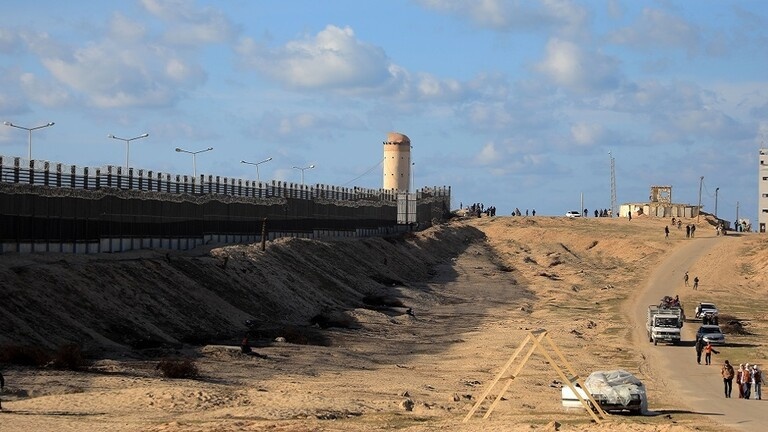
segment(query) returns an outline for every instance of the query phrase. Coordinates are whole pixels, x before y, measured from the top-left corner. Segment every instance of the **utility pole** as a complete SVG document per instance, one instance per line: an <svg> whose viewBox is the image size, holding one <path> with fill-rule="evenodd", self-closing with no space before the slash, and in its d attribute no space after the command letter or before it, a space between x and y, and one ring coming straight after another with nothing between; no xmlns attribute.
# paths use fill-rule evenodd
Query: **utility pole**
<svg viewBox="0 0 768 432"><path fill-rule="evenodd" d="M700 219L701 207L701 197L703 182L704 176L701 176L700 179L699 197L698 206L697 219L697 223Z"/></svg>
<svg viewBox="0 0 768 432"><path fill-rule="evenodd" d="M611 185L611 217L617 217L618 215L617 207L616 188L615 171L615 167L614 158L609 150L610 165Z"/></svg>
<svg viewBox="0 0 768 432"><path fill-rule="evenodd" d="M735 227L737 231L740 231L739 214L739 203L737 200L736 207L736 227Z"/></svg>

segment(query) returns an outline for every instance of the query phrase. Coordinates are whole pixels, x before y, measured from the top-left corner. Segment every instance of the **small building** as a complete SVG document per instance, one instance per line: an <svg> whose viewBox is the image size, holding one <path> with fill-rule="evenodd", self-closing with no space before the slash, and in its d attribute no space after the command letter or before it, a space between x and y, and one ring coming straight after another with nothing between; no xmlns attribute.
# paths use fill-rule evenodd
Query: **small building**
<svg viewBox="0 0 768 432"><path fill-rule="evenodd" d="M619 208L619 217L627 217L630 211L633 216L642 214L647 215L652 217L667 218L675 217L692 218L699 216L700 208L696 205L676 203L672 202L672 186L651 186L651 191L648 202L637 202L621 204Z"/></svg>

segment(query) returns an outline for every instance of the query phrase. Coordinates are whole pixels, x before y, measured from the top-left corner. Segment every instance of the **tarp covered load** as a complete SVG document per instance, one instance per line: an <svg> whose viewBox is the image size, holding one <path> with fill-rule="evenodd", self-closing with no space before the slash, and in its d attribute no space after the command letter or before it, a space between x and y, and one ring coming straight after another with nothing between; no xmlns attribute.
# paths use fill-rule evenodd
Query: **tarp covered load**
<svg viewBox="0 0 768 432"><path fill-rule="evenodd" d="M642 413L647 411L647 403L645 387L640 380L630 373L624 370L613 370L611 371L595 371L588 376L584 383L587 388L592 395L600 395L602 400L600 404L629 407L631 405L636 406L639 401Z"/></svg>

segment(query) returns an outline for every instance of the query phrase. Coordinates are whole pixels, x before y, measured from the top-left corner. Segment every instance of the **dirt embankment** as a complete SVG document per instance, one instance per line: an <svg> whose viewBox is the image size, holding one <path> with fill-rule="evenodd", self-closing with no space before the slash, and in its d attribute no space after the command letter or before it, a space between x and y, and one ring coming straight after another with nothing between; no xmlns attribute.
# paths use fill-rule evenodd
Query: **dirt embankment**
<svg viewBox="0 0 768 432"><path fill-rule="evenodd" d="M354 327L354 319L343 315L344 310L365 305L397 304L395 287L405 281L423 281L430 277L434 265L459 254L472 242L485 236L477 229L467 226L453 226L406 237L316 241L300 239L281 239L268 243L266 251L261 251L258 245L234 246L184 253L159 251L97 256L69 255L5 255L0 258L0 284L3 288L0 315L4 317L4 330L0 335L0 345L38 345L50 348L75 341L88 350L139 348L173 345L183 342L200 343L242 337L247 319L256 320L259 335L269 336L271 331L290 336L292 327L308 326L311 320L338 320Z"/></svg>
<svg viewBox="0 0 768 432"><path fill-rule="evenodd" d="M131 356L106 356L78 372L13 366L3 370L8 380L3 398L3 425L12 430L73 430L91 432L104 430L184 432L262 430L365 431L406 430L410 432L520 430L685 432L727 430L671 392L665 372L644 353L648 341L637 344L626 306L634 304L650 273L678 246L699 241L685 238L685 230L674 230L664 239L665 220L642 217L627 219L498 217L456 221L398 239L361 239L330 241L286 240L272 241L264 253L255 246L233 246L166 257L164 252L107 256L3 256L0 260L0 280L4 289L0 312L12 320L0 343L81 341L88 346L119 347L222 338L236 344L249 317L259 320L258 335L315 337L316 341L274 342L254 347L261 356L246 356L235 348L212 345L177 350L197 362L202 377L195 380L167 380L155 370L156 360ZM652 415L639 417L618 415L597 426L583 410L565 411L561 405L561 379L540 351L532 355L488 420L480 418L501 389L495 388L469 423L462 420L530 330L546 329L578 374L619 367L635 374L646 383ZM685 290L681 280L669 282L669 295L679 293L685 304L711 299L740 318L751 317L750 336L729 335L728 357L760 360L765 321L754 312L766 310L763 287L768 241L761 236L728 236L728 241L688 269L702 278L700 291ZM703 220L699 226L701 236L715 236ZM733 302L744 292L754 293L748 301ZM323 327L334 322L353 328ZM661 352L678 347L652 347ZM121 322L120 332L108 331Z"/></svg>

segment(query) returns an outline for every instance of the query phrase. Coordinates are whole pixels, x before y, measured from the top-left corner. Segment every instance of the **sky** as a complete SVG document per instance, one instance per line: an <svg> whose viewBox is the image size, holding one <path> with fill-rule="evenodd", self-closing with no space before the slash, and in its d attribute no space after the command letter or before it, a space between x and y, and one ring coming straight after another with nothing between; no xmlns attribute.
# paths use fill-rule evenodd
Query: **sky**
<svg viewBox="0 0 768 432"><path fill-rule="evenodd" d="M497 207L497 216L534 208L540 215L563 215L567 210L611 208L611 157L614 163L617 204L648 201L651 185L672 186L672 201L696 205L727 220L758 218L758 151L768 136L768 1L699 0L695 1L441 0L142 0L86 1L5 0L0 18L0 119L29 129L55 121L53 126L32 131L32 159L89 167L125 166L127 150L131 167L173 174L192 174L193 156L175 151L213 149L195 156L196 173L254 180L258 173L252 163L273 159L258 166L259 179L301 183L302 166L306 183L381 189L383 142L391 131L407 134L412 144L413 187L451 186L453 208L475 202ZM0 124L0 156L28 158L28 131Z"/></svg>

